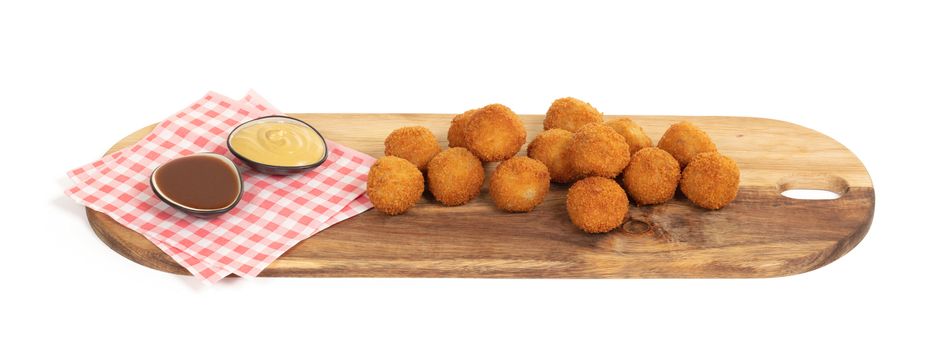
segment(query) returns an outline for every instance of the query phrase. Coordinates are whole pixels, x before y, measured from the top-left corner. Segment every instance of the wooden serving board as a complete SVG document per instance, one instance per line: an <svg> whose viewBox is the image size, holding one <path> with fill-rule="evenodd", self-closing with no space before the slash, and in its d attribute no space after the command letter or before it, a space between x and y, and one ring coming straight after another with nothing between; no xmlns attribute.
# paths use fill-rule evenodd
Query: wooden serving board
<svg viewBox="0 0 951 350"><path fill-rule="evenodd" d="M554 184L544 202L531 213L506 213L495 208L485 190L476 200L458 208L438 205L427 192L415 208L400 216L386 216L374 209L340 223L298 244L260 274L266 276L349 277L499 277L554 278L708 277L769 277L802 273L828 264L851 250L864 237L872 221L875 198L871 179L861 161L844 146L823 134L797 125L771 119L728 117L632 116L656 143L670 124L688 119L710 134L720 151L736 160L741 170L741 187L737 199L721 211L706 211L691 204L680 194L667 204L643 207L630 206L629 217L620 228L605 234L586 234L571 224L564 205L568 186ZM419 124L432 130L446 148L446 136L452 115L412 114L292 114L316 127L326 137L376 157L383 156L383 140L393 129ZM104 214L87 208L89 223L100 238L115 251L142 265L177 274L188 272L141 235L122 226ZM843 194L835 200L796 200L780 195L786 189L823 189ZM542 129L543 115L522 115L530 142ZM142 138L152 129L151 125L124 138L108 151L112 153ZM486 164L487 180L496 163Z"/></svg>

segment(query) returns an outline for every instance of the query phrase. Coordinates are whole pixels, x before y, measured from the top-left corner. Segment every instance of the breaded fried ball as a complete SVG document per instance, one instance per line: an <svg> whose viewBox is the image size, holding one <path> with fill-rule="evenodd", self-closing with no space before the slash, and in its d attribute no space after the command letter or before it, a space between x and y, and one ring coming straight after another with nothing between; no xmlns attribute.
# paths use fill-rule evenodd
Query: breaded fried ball
<svg viewBox="0 0 951 350"><path fill-rule="evenodd" d="M674 196L680 180L680 167L675 158L665 151L655 147L648 147L640 150L633 155L629 164L625 170L623 176L624 187L638 205L649 205L667 202Z"/></svg>
<svg viewBox="0 0 951 350"><path fill-rule="evenodd" d="M540 161L523 156L516 156L500 163L490 178L489 192L496 206L501 209L512 212L529 212L543 201L549 190L550 184L550 176L547 167Z"/></svg>
<svg viewBox="0 0 951 350"><path fill-rule="evenodd" d="M464 204L479 195L485 176L483 165L478 158L465 148L453 147L439 153L430 162L427 173L429 190L437 200L447 206L455 206Z"/></svg>
<svg viewBox="0 0 951 350"><path fill-rule="evenodd" d="M601 177L588 177L573 184L568 191L566 204L569 217L574 225L589 233L600 233L607 232L621 225L628 211L628 198L623 189L614 180Z"/></svg>
<svg viewBox="0 0 951 350"><path fill-rule="evenodd" d="M417 167L407 160L393 156L384 156L377 160L370 169L367 182L367 193L370 200L377 209L388 215L395 215L402 214L415 205L422 195L424 188L424 177Z"/></svg>
<svg viewBox="0 0 951 350"><path fill-rule="evenodd" d="M575 180L575 174L571 165L567 157L567 147L572 133L562 129L551 129L541 133L529 144L527 153L529 157L537 160L543 163L548 169L552 181L559 183L567 183Z"/></svg>
<svg viewBox="0 0 951 350"><path fill-rule="evenodd" d="M449 147L466 147L465 136L465 126L469 119L478 109L471 109L461 114L457 115L452 119L450 127L448 131L447 140L448 138Z"/></svg>
<svg viewBox="0 0 951 350"><path fill-rule="evenodd" d="M682 168L686 166L697 154L707 152L716 152L717 148L708 135L693 124L689 122L680 122L670 126L658 143L657 147L669 152L676 159Z"/></svg>
<svg viewBox="0 0 951 350"><path fill-rule="evenodd" d="M700 207L713 210L722 208L735 199L738 192L740 177L740 171L735 161L730 158L715 152L700 153L687 165L682 174L680 189L689 200Z"/></svg>
<svg viewBox="0 0 951 350"><path fill-rule="evenodd" d="M586 124L572 135L567 147L568 157L575 173L582 177L597 176L612 178L617 176L628 164L630 160L630 152L629 147L622 136L616 132L612 128L601 123Z"/></svg>
<svg viewBox="0 0 951 350"><path fill-rule="evenodd" d="M506 106L499 104L490 104L474 112L465 124L465 143L467 148L482 161L498 161L510 158L520 150L526 139L526 131L520 118Z"/></svg>
<svg viewBox="0 0 951 350"><path fill-rule="evenodd" d="M391 132L385 140L385 155L399 157L407 160L414 164L421 171L425 171L430 160L440 151L440 147L434 134L427 128L420 126L414 126L410 127L402 127Z"/></svg>
<svg viewBox="0 0 951 350"><path fill-rule="evenodd" d="M545 130L556 129L563 129L571 132L575 132L584 125L591 123L599 123L603 122L603 114L588 103L572 97L565 97L554 100L546 114L543 126Z"/></svg>
<svg viewBox="0 0 951 350"><path fill-rule="evenodd" d="M633 155L642 148L651 147L653 144L649 136L645 133L643 129L629 118L616 118L604 123L609 126L622 136L623 136L630 149L630 153Z"/></svg>

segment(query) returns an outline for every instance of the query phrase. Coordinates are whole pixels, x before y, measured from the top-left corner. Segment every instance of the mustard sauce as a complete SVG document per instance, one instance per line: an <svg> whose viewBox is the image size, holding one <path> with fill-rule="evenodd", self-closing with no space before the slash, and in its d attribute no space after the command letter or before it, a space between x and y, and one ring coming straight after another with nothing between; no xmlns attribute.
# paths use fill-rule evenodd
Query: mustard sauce
<svg viewBox="0 0 951 350"><path fill-rule="evenodd" d="M239 130L232 136L230 143L235 152L250 160L263 164L277 166L302 166L316 163L322 159L326 151L324 143L319 135L307 126L284 122L262 122L257 124L250 125Z"/></svg>

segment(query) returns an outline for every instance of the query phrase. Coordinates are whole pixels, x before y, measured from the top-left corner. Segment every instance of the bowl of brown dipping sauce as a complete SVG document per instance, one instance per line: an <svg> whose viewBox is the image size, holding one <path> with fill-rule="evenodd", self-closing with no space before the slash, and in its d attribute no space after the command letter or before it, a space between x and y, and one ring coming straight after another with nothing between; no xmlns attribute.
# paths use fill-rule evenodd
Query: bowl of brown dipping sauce
<svg viewBox="0 0 951 350"><path fill-rule="evenodd" d="M151 186L154 192L162 201L175 208L195 216L208 217L224 213L235 207L239 202L243 192L243 184L240 172L235 164L229 159L219 154L213 153L198 153L173 159L155 169L152 173L150 180Z"/></svg>
<svg viewBox="0 0 951 350"><path fill-rule="evenodd" d="M239 159L251 168L262 173L281 175L288 175L300 173L314 169L326 161L327 157L327 145L325 139L317 130L307 123L295 118L275 115L255 119L239 125L230 133L227 142L229 150Z"/></svg>

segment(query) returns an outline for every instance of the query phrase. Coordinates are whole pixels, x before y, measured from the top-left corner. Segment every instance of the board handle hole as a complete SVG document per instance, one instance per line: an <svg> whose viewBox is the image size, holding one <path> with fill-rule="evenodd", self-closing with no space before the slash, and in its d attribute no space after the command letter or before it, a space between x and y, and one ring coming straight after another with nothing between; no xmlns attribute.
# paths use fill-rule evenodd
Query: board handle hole
<svg viewBox="0 0 951 350"><path fill-rule="evenodd" d="M639 220L635 219L631 219L622 225L623 232L630 234L639 234L647 232L651 230L651 226L649 223Z"/></svg>
<svg viewBox="0 0 951 350"><path fill-rule="evenodd" d="M839 198L848 192L849 186L846 180L840 177L831 175L819 175L817 176L792 176L781 179L779 183L779 191L782 196L789 198L801 200L834 200Z"/></svg>

